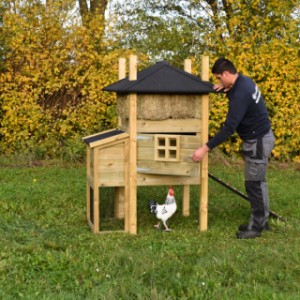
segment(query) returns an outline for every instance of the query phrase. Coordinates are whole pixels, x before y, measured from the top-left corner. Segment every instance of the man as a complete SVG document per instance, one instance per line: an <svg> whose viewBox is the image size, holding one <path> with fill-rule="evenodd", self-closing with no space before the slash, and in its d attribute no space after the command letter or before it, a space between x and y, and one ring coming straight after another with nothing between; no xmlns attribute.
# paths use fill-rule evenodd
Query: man
<svg viewBox="0 0 300 300"><path fill-rule="evenodd" d="M220 82L213 87L217 91L225 91L230 102L227 115L224 125L218 133L204 145L194 151L192 157L195 162L202 160L206 153L222 143L236 131L243 141L242 149L245 162L245 188L250 201L251 209L251 216L248 224L239 225L239 230L236 235L238 239L246 239L260 237L263 230L268 230L269 204L266 177L268 159L274 146L274 137L264 100L256 84L250 78L238 73L233 63L225 58L219 58L214 64L211 71Z"/></svg>

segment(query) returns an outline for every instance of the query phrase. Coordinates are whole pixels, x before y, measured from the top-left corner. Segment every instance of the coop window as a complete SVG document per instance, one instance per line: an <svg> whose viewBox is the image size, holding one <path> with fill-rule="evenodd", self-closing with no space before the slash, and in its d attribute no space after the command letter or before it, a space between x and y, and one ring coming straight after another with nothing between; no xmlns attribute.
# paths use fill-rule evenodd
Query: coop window
<svg viewBox="0 0 300 300"><path fill-rule="evenodd" d="M155 135L155 158L153 158L157 161L175 161L175 162L179 161L180 145L180 136L174 135Z"/></svg>

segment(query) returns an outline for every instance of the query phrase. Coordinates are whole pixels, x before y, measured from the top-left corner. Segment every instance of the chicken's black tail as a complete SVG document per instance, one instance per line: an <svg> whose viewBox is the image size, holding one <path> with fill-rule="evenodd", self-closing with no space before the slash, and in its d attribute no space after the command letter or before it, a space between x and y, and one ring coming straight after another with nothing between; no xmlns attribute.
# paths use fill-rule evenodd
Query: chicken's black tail
<svg viewBox="0 0 300 300"><path fill-rule="evenodd" d="M156 212L157 202L153 200L150 200L148 203L148 207L151 213L155 214Z"/></svg>

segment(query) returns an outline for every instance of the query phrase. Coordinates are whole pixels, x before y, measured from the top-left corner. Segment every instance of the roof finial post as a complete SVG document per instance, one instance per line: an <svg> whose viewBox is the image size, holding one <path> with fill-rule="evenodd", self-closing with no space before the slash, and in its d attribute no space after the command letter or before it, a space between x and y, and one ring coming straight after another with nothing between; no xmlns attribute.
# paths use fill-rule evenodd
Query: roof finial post
<svg viewBox="0 0 300 300"><path fill-rule="evenodd" d="M192 66L191 59L185 59L184 62L184 71L189 72L187 73L192 73Z"/></svg>
<svg viewBox="0 0 300 300"><path fill-rule="evenodd" d="M209 81L209 56L204 56L204 54L201 58L201 79L204 81Z"/></svg>
<svg viewBox="0 0 300 300"><path fill-rule="evenodd" d="M119 58L119 63L118 68L119 66L118 73L118 79L121 80L125 78L126 76L126 59L124 58Z"/></svg>
<svg viewBox="0 0 300 300"><path fill-rule="evenodd" d="M129 80L132 81L137 80L137 56L135 55L130 55L129 58Z"/></svg>

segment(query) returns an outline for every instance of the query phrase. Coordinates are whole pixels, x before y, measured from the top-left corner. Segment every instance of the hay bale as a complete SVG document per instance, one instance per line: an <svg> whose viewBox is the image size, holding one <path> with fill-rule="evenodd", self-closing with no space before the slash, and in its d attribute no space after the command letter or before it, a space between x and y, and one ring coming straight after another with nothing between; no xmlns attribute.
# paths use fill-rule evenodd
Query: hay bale
<svg viewBox="0 0 300 300"><path fill-rule="evenodd" d="M154 120L177 119L186 119L195 118L199 119L201 114L201 101L198 96L194 95L177 95L157 94L153 95L138 95L137 104L137 119ZM128 120L129 116L129 105L127 99L127 95L118 95L117 102L117 107L118 115L123 121Z"/></svg>

